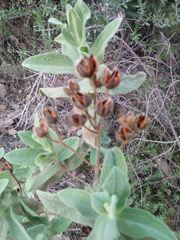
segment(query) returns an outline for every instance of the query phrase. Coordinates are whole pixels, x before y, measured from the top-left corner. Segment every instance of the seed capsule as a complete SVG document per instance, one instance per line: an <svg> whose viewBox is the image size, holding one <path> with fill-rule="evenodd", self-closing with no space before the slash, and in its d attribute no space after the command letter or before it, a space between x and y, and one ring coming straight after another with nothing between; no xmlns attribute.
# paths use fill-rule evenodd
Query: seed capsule
<svg viewBox="0 0 180 240"><path fill-rule="evenodd" d="M79 91L80 87L79 89L79 84L72 80L70 81L69 82L69 88L74 92Z"/></svg>
<svg viewBox="0 0 180 240"><path fill-rule="evenodd" d="M46 108L45 108L43 112L44 117L46 122L47 122L48 126L50 124L56 124L58 120L58 118L56 112L52 109L53 110Z"/></svg>
<svg viewBox="0 0 180 240"><path fill-rule="evenodd" d="M117 69L113 70L112 74L110 74L110 72L108 68L105 68L102 74L99 79L100 79L101 83L108 89L112 89L118 86L121 80L121 76L118 70Z"/></svg>
<svg viewBox="0 0 180 240"><path fill-rule="evenodd" d="M74 113L74 114L69 115L68 120L70 126L79 127L83 126L86 122L87 121L87 117L86 115L82 113L83 114L78 114Z"/></svg>
<svg viewBox="0 0 180 240"><path fill-rule="evenodd" d="M70 88L66 87L63 88L63 89L65 93L69 96L75 95L74 94L74 93Z"/></svg>
<svg viewBox="0 0 180 240"><path fill-rule="evenodd" d="M116 138L118 141L122 141L127 142L131 140L133 136L133 133L130 128L122 126L116 134Z"/></svg>
<svg viewBox="0 0 180 240"><path fill-rule="evenodd" d="M104 117L110 114L113 109L113 100L109 97L105 99L100 101L96 104L96 106L95 110L98 115Z"/></svg>
<svg viewBox="0 0 180 240"><path fill-rule="evenodd" d="M83 94L79 92L76 92L74 96L72 96L72 100L75 106L80 109L84 109L86 108L91 104L92 100L90 94Z"/></svg>
<svg viewBox="0 0 180 240"><path fill-rule="evenodd" d="M136 116L135 121L133 127L135 130L143 130L147 127L150 122L150 120L148 117L146 120L145 115L141 115L137 117Z"/></svg>
<svg viewBox="0 0 180 240"><path fill-rule="evenodd" d="M89 56L91 57L84 57L77 66L76 69L78 73L79 73L81 77L85 77L90 78L97 72L99 68L99 64L97 58L93 55Z"/></svg>
<svg viewBox="0 0 180 240"><path fill-rule="evenodd" d="M41 138L47 136L48 132L48 125L46 121L42 118L40 120L40 126L39 127L35 127L33 128L33 132L34 132L36 136Z"/></svg>
<svg viewBox="0 0 180 240"><path fill-rule="evenodd" d="M116 121L122 125L132 129L135 121L135 117L133 112L129 112L125 115L123 111L121 111L119 115L120 115L119 119Z"/></svg>

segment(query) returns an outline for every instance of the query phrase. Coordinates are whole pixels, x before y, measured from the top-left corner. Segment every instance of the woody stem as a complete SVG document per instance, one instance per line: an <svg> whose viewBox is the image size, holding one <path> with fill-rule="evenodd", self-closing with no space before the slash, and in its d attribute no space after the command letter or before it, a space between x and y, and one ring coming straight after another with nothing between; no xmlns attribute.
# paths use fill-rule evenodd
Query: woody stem
<svg viewBox="0 0 180 240"><path fill-rule="evenodd" d="M103 119L103 117L100 118L98 133L97 136L97 155L96 162L96 166L94 170L94 186L97 186L98 182L98 178L101 165L100 164L100 148L101 134Z"/></svg>

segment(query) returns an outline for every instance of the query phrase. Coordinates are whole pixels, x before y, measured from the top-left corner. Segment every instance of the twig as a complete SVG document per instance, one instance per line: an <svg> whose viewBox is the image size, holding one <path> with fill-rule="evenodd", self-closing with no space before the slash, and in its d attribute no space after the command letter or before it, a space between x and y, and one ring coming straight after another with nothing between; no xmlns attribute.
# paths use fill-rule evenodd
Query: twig
<svg viewBox="0 0 180 240"><path fill-rule="evenodd" d="M50 138L51 137L46 136L45 138L53 142L57 143L70 150L78 157L88 164L89 166L94 167L94 165L93 165L88 161L80 155L80 154L70 147L62 142L58 141L55 140Z"/></svg>
<svg viewBox="0 0 180 240"><path fill-rule="evenodd" d="M19 187L20 193L21 199L22 197L22 190L21 185L19 181L11 171L10 173L17 183Z"/></svg>
<svg viewBox="0 0 180 240"><path fill-rule="evenodd" d="M86 186L90 187L92 187L88 185L90 184L88 184L84 181L72 174L70 171L66 170L64 171L66 172L72 177L76 180L82 183Z"/></svg>
<svg viewBox="0 0 180 240"><path fill-rule="evenodd" d="M84 125L83 127L92 133L97 134L99 133L90 129Z"/></svg>
<svg viewBox="0 0 180 240"><path fill-rule="evenodd" d="M62 143L62 138L57 128L57 124L53 124L55 131L58 137L60 143Z"/></svg>

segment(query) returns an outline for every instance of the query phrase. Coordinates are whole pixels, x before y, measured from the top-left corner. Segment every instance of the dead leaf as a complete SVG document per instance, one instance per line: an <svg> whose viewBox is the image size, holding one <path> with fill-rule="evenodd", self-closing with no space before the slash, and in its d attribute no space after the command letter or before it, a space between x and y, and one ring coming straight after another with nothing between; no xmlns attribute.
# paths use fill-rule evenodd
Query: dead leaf
<svg viewBox="0 0 180 240"><path fill-rule="evenodd" d="M93 133L87 129L83 127L82 128L82 136L85 142L94 148L95 148L95 143L97 135L98 134Z"/></svg>
<svg viewBox="0 0 180 240"><path fill-rule="evenodd" d="M173 175L173 173L168 163L165 159L160 159L158 158L153 161L157 164L155 165L154 166L154 167L164 172L164 177L168 179L166 180L173 185L175 185L176 187L177 183L176 180Z"/></svg>

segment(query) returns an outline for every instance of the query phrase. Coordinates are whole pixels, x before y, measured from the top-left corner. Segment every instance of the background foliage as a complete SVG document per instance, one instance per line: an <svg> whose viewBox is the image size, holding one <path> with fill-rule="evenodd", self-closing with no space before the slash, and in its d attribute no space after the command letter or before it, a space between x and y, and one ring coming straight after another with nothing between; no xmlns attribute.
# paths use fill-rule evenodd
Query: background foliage
<svg viewBox="0 0 180 240"><path fill-rule="evenodd" d="M134 92L123 98L119 97L115 99L117 106L123 106L124 110L135 109L137 105L144 112L147 108L152 121L152 125L146 134L146 139L138 137L134 140L126 150L129 166L131 170L132 193L131 197L132 201L132 205L149 211L167 222L172 229L179 231L179 226L177 222L178 217L179 193L179 161L178 156L179 152L178 137L179 133L178 127L179 77L180 71L178 62L180 58L179 55L179 20L180 10L179 1L140 1L130 0L128 1L122 0L117 7L117 1L85 1L91 7L92 19L88 22L89 32L88 41L92 43L98 34L98 30L95 30L94 25L98 25L100 31L114 17L119 14L125 15L122 29L118 36L122 39L114 39L111 43L105 56L105 61L111 67L115 65L119 65L124 73L135 73L136 69L144 71L148 74L147 82L138 92ZM59 27L51 24L47 22L49 17L56 17L63 22L65 18L65 7L66 3L74 4L75 1L25 1L16 1L16 3L1 0L0 20L1 30L0 56L1 62L1 74L6 80L7 86L13 74L17 80L28 75L21 69L20 64L27 56L34 56L35 54L47 52L57 47L58 52L57 44L53 41L59 32ZM173 175L167 173L162 166L155 166L158 159L167 161ZM122 54L116 53L117 45L119 52L121 49ZM169 182L165 177L175 179ZM21 123L25 124L24 118L21 118ZM27 104L23 103L25 107L27 108ZM111 136L111 132L106 134Z"/></svg>

